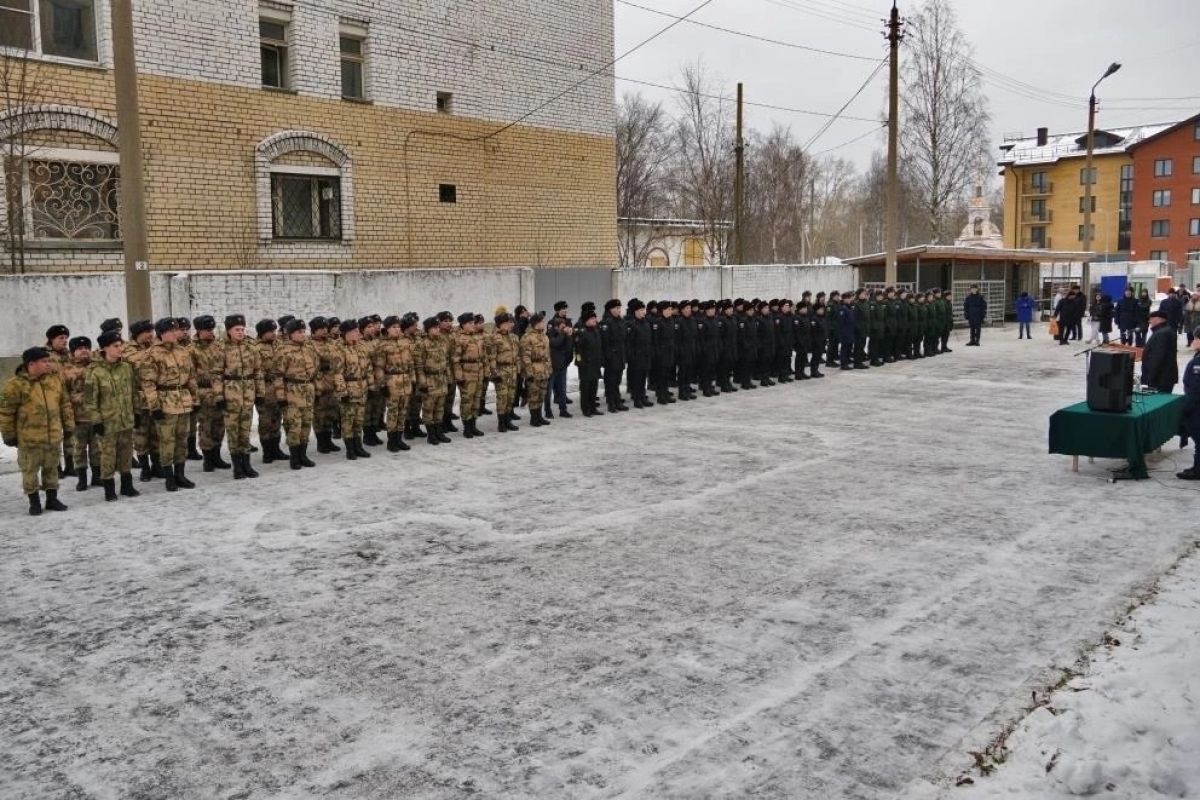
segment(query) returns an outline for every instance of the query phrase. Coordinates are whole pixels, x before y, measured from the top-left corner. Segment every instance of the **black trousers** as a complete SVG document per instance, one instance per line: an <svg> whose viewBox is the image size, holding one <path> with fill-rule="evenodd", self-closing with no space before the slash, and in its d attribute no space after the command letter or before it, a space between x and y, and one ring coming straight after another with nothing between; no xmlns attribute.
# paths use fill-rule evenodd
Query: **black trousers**
<svg viewBox="0 0 1200 800"><path fill-rule="evenodd" d="M693 385L697 379L695 361L680 361L677 366L677 383L680 391L690 393Z"/></svg>
<svg viewBox="0 0 1200 800"><path fill-rule="evenodd" d="M866 351L867 341L867 337L863 334L857 334L853 343L853 359L856 364L860 364L866 361L867 355ZM845 348L845 342L842 347Z"/></svg>
<svg viewBox="0 0 1200 800"><path fill-rule="evenodd" d="M629 394L636 399L646 399L646 395L648 370L645 366L635 363L630 363L628 367L627 376L627 385Z"/></svg>
<svg viewBox="0 0 1200 800"><path fill-rule="evenodd" d="M856 354L855 351L855 341L851 339L843 339L841 342L840 366L844 368L849 367Z"/></svg>
<svg viewBox="0 0 1200 800"><path fill-rule="evenodd" d="M790 348L777 348L776 355L776 367L775 372L779 378L786 378L792 371L792 349Z"/></svg>
<svg viewBox="0 0 1200 800"><path fill-rule="evenodd" d="M598 406L598 391L599 379L597 375L592 375L581 373L579 380L581 408L591 410Z"/></svg>
<svg viewBox="0 0 1200 800"><path fill-rule="evenodd" d="M754 356L747 354L742 354L738 360L736 370L736 379L739 384L743 386L750 385L753 375L753 370L755 362Z"/></svg>
<svg viewBox="0 0 1200 800"><path fill-rule="evenodd" d="M618 403L622 401L621 382L624 365L614 361L613 363L606 365L604 372L604 387L606 401L610 406Z"/></svg>
<svg viewBox="0 0 1200 800"><path fill-rule="evenodd" d="M794 360L793 369L795 377L800 377L804 375L805 368L808 364L809 360L809 355L806 348L798 347L794 352Z"/></svg>
<svg viewBox="0 0 1200 800"><path fill-rule="evenodd" d="M982 323L969 323L970 333L970 341L978 343L980 340Z"/></svg>

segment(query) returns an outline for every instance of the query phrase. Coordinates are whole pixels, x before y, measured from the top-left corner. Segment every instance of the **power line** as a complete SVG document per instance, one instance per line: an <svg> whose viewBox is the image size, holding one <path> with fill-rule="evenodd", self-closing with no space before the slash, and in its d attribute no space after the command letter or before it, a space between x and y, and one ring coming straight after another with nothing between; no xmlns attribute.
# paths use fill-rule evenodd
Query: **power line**
<svg viewBox="0 0 1200 800"><path fill-rule="evenodd" d="M816 152L811 154L812 157L820 156L848 146L879 132L880 129L872 129L840 144Z"/></svg>
<svg viewBox="0 0 1200 800"><path fill-rule="evenodd" d="M833 56L874 62L877 57L835 51L772 38L728 28L692 19L688 19L689 24L713 30L770 44ZM677 19L675 15L627 0L616 0L621 4L660 16Z"/></svg>
<svg viewBox="0 0 1200 800"><path fill-rule="evenodd" d="M616 76L616 80L629 83L651 87L683 94L693 95L726 102L734 102L735 98L715 94L695 92L687 89L648 81L620 76ZM837 116L836 114L758 102L744 101L744 105L786 112L825 117L828 118ZM878 118L867 118L845 115L841 119L873 123L878 122Z"/></svg>
<svg viewBox="0 0 1200 800"><path fill-rule="evenodd" d="M835 115L828 120L803 146L802 150L807 151L818 138L825 133L840 116L845 109L862 93L880 71L885 64L890 60L886 57L878 62L875 68L863 83L838 111Z"/></svg>
<svg viewBox="0 0 1200 800"><path fill-rule="evenodd" d="M876 28L863 21L856 20L832 10L817 8L802 4L796 0L765 0L765 2L797 12L868 31L875 32Z"/></svg>

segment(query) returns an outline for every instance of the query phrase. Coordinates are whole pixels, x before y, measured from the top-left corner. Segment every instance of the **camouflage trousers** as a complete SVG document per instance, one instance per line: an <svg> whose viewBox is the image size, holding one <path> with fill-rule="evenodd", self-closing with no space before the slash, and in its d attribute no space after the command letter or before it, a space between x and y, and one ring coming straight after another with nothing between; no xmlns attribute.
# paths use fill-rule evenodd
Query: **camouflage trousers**
<svg viewBox="0 0 1200 800"><path fill-rule="evenodd" d="M258 432L260 441L280 436L282 417L281 407L274 402L264 403L262 408L258 412Z"/></svg>
<svg viewBox="0 0 1200 800"><path fill-rule="evenodd" d="M358 437L363 431L367 405L364 401L348 400L341 403L340 429L343 440Z"/></svg>
<svg viewBox="0 0 1200 800"><path fill-rule="evenodd" d="M283 421L288 447L304 446L309 442L314 420L314 406L315 390L311 383L287 384L287 403L283 413ZM336 430L336 424L330 430Z"/></svg>
<svg viewBox="0 0 1200 800"><path fill-rule="evenodd" d="M133 442L135 454L139 456L147 456L152 452L156 452L158 439L157 434L157 429L148 411L141 410L135 412L135 422L133 432Z"/></svg>
<svg viewBox="0 0 1200 800"><path fill-rule="evenodd" d="M238 404L227 404L223 417L223 426L229 442L229 453L234 454L250 454L250 433L253 405L244 403ZM260 437L262 432L260 424Z"/></svg>
<svg viewBox="0 0 1200 800"><path fill-rule="evenodd" d="M518 376L515 368L500 369L498 376L500 380L496 382L496 397L497 413L501 415L511 413L513 409L517 388L517 380Z"/></svg>
<svg viewBox="0 0 1200 800"><path fill-rule="evenodd" d="M439 379L435 379L423 388L421 409L422 413L422 421L427 424L441 424L445 417L445 399L446 383Z"/></svg>
<svg viewBox="0 0 1200 800"><path fill-rule="evenodd" d="M18 463L22 476L23 491L27 495L32 494L40 489L47 490L57 490L59 486L58 472L60 452L63 446L59 441L52 444L21 444L18 448Z"/></svg>
<svg viewBox="0 0 1200 800"><path fill-rule="evenodd" d="M403 430L405 422L411 418L410 409L410 404L413 395L412 379L407 375L392 375L387 378L385 405L386 429L389 433Z"/></svg>
<svg viewBox="0 0 1200 800"><path fill-rule="evenodd" d="M443 420L450 420L453 413L454 402L458 393L458 388L456 382L448 381L443 402L444 413Z"/></svg>
<svg viewBox="0 0 1200 800"><path fill-rule="evenodd" d="M159 454L161 463L165 466L184 462L187 457L187 441L191 431L191 421L197 415L190 413L184 414L166 414L162 419L154 421L157 433Z"/></svg>
<svg viewBox="0 0 1200 800"><path fill-rule="evenodd" d="M310 425L319 431L329 431L336 434L340 429L341 403L335 393L322 393L315 396L315 403L312 410L312 420Z"/></svg>
<svg viewBox="0 0 1200 800"><path fill-rule="evenodd" d="M460 386L459 415L465 421L475 420L478 416L482 403L484 384L481 375L464 375L464 379Z"/></svg>
<svg viewBox="0 0 1200 800"><path fill-rule="evenodd" d="M133 429L116 432L106 431L104 436L98 438L100 455L100 476L102 480L111 480L117 472L124 474L129 472L133 448Z"/></svg>
<svg viewBox="0 0 1200 800"><path fill-rule="evenodd" d="M378 429L383 428L385 410L387 402L384 392L372 391L367 394L361 427L368 426Z"/></svg>
<svg viewBox="0 0 1200 800"><path fill-rule="evenodd" d="M547 392L549 385L549 376L531 376L526 377L527 404L530 409L540 409L547 401Z"/></svg>
<svg viewBox="0 0 1200 800"><path fill-rule="evenodd" d="M197 440L200 450L205 451L215 449L219 449L225 436L225 426L224 415L211 404L204 404L194 412L197 422ZM215 401L214 397L210 403Z"/></svg>
<svg viewBox="0 0 1200 800"><path fill-rule="evenodd" d="M98 438L94 434L90 423L77 421L71 440L73 460L76 470L89 465L95 470L100 468L101 460Z"/></svg>

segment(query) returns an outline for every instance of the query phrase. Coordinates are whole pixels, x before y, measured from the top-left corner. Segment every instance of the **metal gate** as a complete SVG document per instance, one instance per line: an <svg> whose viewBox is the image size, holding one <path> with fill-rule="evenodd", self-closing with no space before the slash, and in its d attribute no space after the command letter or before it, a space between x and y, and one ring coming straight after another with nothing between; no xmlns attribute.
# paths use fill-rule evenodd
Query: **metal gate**
<svg viewBox="0 0 1200 800"><path fill-rule="evenodd" d="M898 282L894 284L888 284L884 282L865 282L860 286L873 294L877 290L885 290L890 286L894 286L897 291L905 291L914 292L917 284L910 282Z"/></svg>
<svg viewBox="0 0 1200 800"><path fill-rule="evenodd" d="M977 286L987 305L985 320L988 324L1003 324L1009 303L1007 287L1007 282L1002 280L996 281L981 280L977 281L953 281L951 297L955 323L965 323L965 318L963 314L963 302L972 286Z"/></svg>
<svg viewBox="0 0 1200 800"><path fill-rule="evenodd" d="M582 302L589 301L595 303L599 314L603 305L612 296L612 270L607 268L534 268L534 286L535 308L552 314L553 304L562 299L569 304L568 314L573 321L579 319Z"/></svg>

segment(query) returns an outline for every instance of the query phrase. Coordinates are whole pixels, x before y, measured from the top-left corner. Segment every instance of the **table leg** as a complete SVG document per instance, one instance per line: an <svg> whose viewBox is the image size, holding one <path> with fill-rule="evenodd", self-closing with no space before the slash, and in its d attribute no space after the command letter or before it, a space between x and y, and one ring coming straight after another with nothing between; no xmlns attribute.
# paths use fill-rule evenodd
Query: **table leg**
<svg viewBox="0 0 1200 800"><path fill-rule="evenodd" d="M1079 457L1079 455L1072 456L1072 471L1077 473L1079 470Z"/></svg>

